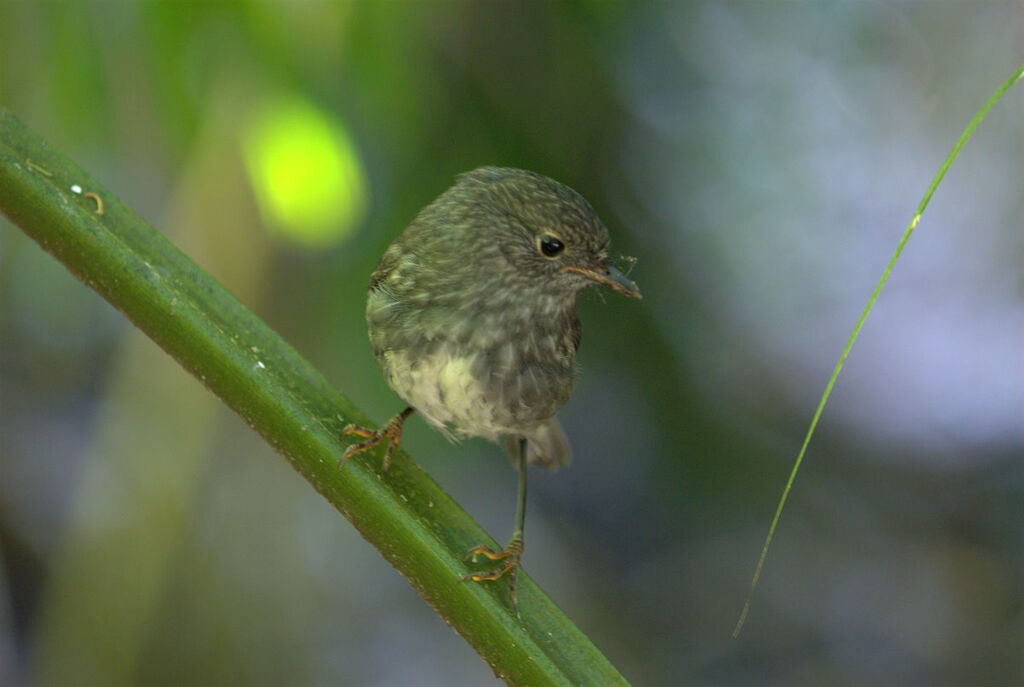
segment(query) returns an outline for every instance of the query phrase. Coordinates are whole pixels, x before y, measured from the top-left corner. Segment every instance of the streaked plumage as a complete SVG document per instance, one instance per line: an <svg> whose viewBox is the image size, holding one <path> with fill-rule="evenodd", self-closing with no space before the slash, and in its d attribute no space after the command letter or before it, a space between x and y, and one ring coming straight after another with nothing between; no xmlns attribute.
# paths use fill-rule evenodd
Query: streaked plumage
<svg viewBox="0 0 1024 687"><path fill-rule="evenodd" d="M507 561L497 573L472 576L474 580L493 579L507 572L513 577L523 547L521 534L526 462L554 468L569 464L571 450L555 415L571 396L578 373L575 357L581 335L576 296L586 287L601 283L631 297L641 297L635 285L613 267L608 256L609 234L589 204L575 191L546 177L524 170L484 167L458 176L456 184L423 209L383 254L370 280L366 314L373 355L392 389L431 424L456 437L480 436L494 441L502 437L521 470L520 513L515 537L503 553L479 547L473 553ZM398 443L408 409L377 431L354 427L345 430L369 439L349 448L345 457L388 439L391 446Z"/></svg>

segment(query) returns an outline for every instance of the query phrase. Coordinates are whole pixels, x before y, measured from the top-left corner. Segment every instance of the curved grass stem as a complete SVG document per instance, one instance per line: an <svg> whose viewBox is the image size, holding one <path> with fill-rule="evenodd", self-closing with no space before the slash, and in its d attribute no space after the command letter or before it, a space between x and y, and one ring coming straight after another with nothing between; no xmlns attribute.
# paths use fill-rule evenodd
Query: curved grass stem
<svg viewBox="0 0 1024 687"><path fill-rule="evenodd" d="M837 379L869 313L872 309L882 289L888 280L895 264L920 220L935 191L963 147L990 110L1017 81L1024 77L1024 65L1021 65L992 95L970 121L934 177L910 222L900 239L895 250L859 318L845 346L822 395L781 496L760 554L745 602L732 634L734 638L738 636L748 615L753 595L757 587L766 557L783 510L811 439Z"/></svg>

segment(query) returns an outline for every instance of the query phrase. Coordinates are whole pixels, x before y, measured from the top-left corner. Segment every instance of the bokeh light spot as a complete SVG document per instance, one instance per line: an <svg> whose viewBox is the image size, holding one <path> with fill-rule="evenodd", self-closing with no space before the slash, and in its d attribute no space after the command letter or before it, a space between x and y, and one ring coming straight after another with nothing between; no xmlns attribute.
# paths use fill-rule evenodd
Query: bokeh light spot
<svg viewBox="0 0 1024 687"><path fill-rule="evenodd" d="M279 98L268 103L251 121L243 133L243 148L246 165L256 199L268 227L299 243L314 247L321 247L344 239L352 233L364 216L368 202L368 191L363 165L342 123L307 101L299 98Z"/></svg>

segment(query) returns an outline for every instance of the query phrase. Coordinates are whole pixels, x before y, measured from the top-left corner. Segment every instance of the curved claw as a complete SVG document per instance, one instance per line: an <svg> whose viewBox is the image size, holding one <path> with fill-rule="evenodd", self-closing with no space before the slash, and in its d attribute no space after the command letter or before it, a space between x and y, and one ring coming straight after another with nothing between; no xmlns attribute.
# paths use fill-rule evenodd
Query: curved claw
<svg viewBox="0 0 1024 687"><path fill-rule="evenodd" d="M366 438L366 440L349 446L343 454L338 464L339 470L348 459L355 454L374 447L384 441L388 441L382 464L382 470L387 471L390 464L392 452L395 447L401 445L401 438L403 423L413 411L411 407L406 409L394 417L379 430L375 430L352 424L346 426L342 431L342 437L352 434Z"/></svg>
<svg viewBox="0 0 1024 687"><path fill-rule="evenodd" d="M497 550L481 545L469 550L464 557L475 563L480 555L488 559L503 562L492 570L468 573L460 578L461 581L472 581L477 582L497 580L506 575L508 576L510 600L517 617L519 616L516 593L517 574L521 564L521 559L524 548L522 536L516 535L503 550Z"/></svg>
<svg viewBox="0 0 1024 687"><path fill-rule="evenodd" d="M477 556L483 556L491 560L500 560L508 558L513 555L511 551L507 549L499 550L495 550L486 546L480 545L468 551L464 557L465 560L470 560L475 563L478 559Z"/></svg>

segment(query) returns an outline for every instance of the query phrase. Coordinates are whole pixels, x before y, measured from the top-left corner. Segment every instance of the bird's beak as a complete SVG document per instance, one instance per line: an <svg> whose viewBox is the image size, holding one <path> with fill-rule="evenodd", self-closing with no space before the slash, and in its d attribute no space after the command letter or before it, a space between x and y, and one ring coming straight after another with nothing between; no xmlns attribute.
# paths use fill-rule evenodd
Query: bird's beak
<svg viewBox="0 0 1024 687"><path fill-rule="evenodd" d="M605 262L594 268L588 268L571 265L564 265L565 270L580 274L600 284L605 285L626 296L638 299L643 299L636 284L627 277L609 262Z"/></svg>

